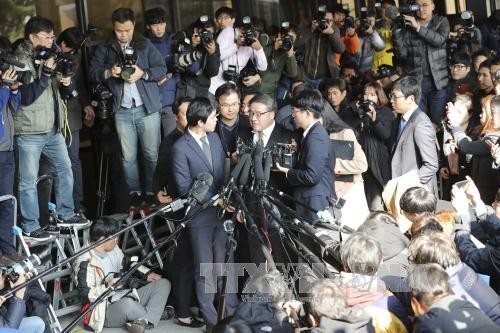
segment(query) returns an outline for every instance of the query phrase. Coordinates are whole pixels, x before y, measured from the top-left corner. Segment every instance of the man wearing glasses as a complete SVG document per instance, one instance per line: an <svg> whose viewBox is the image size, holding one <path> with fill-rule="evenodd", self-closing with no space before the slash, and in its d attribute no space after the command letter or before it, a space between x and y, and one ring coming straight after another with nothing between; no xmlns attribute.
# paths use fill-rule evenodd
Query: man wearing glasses
<svg viewBox="0 0 500 333"><path fill-rule="evenodd" d="M21 109L14 117L15 127L15 147L19 164L18 179L20 208L23 219L23 228L26 236L36 240L47 240L51 236L39 225L39 211L36 181L38 176L40 155L43 154L53 166L58 180L54 182L55 188L55 197L57 205L57 212L67 224L85 224L89 221L74 212L73 194L73 175L64 136L62 135L65 119L65 107L61 97L71 95L72 90L70 77L62 77L54 71L56 64L54 57L40 62L33 60L39 48L52 48L55 39L53 22L41 17L33 17L27 23L25 29L25 40L21 42L15 51L18 61L25 64L32 74L32 83L20 86L21 98Z"/></svg>
<svg viewBox="0 0 500 333"><path fill-rule="evenodd" d="M392 178L399 177L413 170L417 170L418 176L421 184L426 185L430 192L437 194L437 184L436 173L438 169L438 160L436 146L436 135L432 124L429 118L425 113L421 112L417 102L421 96L420 83L417 78L410 76L399 79L394 85L390 97L391 104L394 111L399 115L398 120L394 122L392 134L392 148L391 152L392 158L391 162Z"/></svg>

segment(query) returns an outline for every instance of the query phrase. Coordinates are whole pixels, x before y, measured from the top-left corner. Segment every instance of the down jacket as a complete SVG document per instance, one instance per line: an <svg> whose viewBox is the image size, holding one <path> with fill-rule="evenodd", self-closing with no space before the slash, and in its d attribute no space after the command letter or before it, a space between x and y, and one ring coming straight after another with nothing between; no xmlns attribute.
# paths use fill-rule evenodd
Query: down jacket
<svg viewBox="0 0 500 333"><path fill-rule="evenodd" d="M418 32L412 28L402 29L395 29L393 32L393 39L394 47L397 52L400 59L400 63L404 65L407 73L422 78L422 66L424 63L424 57L428 57L428 61L430 65L430 71L437 89L439 90L447 87L448 83L448 71L446 47L446 43L450 30L449 23L447 18L434 14L426 27L422 26Z"/></svg>

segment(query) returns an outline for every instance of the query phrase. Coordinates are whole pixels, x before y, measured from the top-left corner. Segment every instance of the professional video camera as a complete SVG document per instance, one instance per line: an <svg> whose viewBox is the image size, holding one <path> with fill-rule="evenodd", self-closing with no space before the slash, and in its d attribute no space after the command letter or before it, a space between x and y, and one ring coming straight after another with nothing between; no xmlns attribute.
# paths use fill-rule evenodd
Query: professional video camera
<svg viewBox="0 0 500 333"><path fill-rule="evenodd" d="M214 37L212 33L206 29L206 26L208 22L208 16L206 15L202 15L199 19L202 26L202 27L199 33L201 41L204 47L213 42L214 42Z"/></svg>
<svg viewBox="0 0 500 333"><path fill-rule="evenodd" d="M318 24L318 28L319 28L321 32L329 27L328 23L326 19L326 5L322 5L318 7L317 15L316 13L315 20L316 20Z"/></svg>
<svg viewBox="0 0 500 333"><path fill-rule="evenodd" d="M51 48L41 47L37 47L35 55L35 62L41 62L46 61L50 58L54 58L56 65L54 72L59 73L64 77L74 76L79 65L75 61L76 50L69 52L64 53L55 43Z"/></svg>
<svg viewBox="0 0 500 333"><path fill-rule="evenodd" d="M8 52L0 50L0 70L2 73L6 71L11 68L15 69L17 76L17 81L23 84L28 84L31 80L31 72L28 70L20 70L26 66L22 63L18 62L15 56ZM3 84L10 85L17 82L11 81L3 80Z"/></svg>
<svg viewBox="0 0 500 333"><path fill-rule="evenodd" d="M35 267L41 265L41 260L38 255L33 254L21 262L17 262L5 267L0 267L0 269L2 272L2 276L4 276L6 280L10 281L13 283L17 282L21 274L25 274L33 271Z"/></svg>
<svg viewBox="0 0 500 333"><path fill-rule="evenodd" d="M97 119L101 120L105 120L109 119L113 117L113 95L107 86L103 83L99 83L91 90L91 94L92 100L91 104L96 110L96 115Z"/></svg>
<svg viewBox="0 0 500 333"><path fill-rule="evenodd" d="M297 160L297 154L296 149L297 149L295 145L282 143L277 143L271 148L270 153L272 157L273 165L275 165L278 163L282 166L289 169L295 167Z"/></svg>
<svg viewBox="0 0 500 333"><path fill-rule="evenodd" d="M289 35L290 22L286 21L282 22L280 31L282 44L281 45L280 49L281 49L288 52L293 46L293 39L291 35Z"/></svg>
<svg viewBox="0 0 500 333"><path fill-rule="evenodd" d="M360 36L364 36L365 32L371 27L371 23L368 19L368 8L366 7L361 7L360 12L360 25L358 31L358 33Z"/></svg>
<svg viewBox="0 0 500 333"><path fill-rule="evenodd" d="M249 16L245 16L242 20L243 24L241 27L242 28L242 32L241 33L244 37L244 45L246 46L250 46L254 43L256 38L257 38L257 33L254 26L252 24L251 19Z"/></svg>
<svg viewBox="0 0 500 333"><path fill-rule="evenodd" d="M397 8L398 7L391 6L386 9L386 16L392 20L393 27L397 29L406 29L406 23L404 19L403 15L417 17L417 14L421 7L417 4L412 2L407 2L409 3L404 4Z"/></svg>
<svg viewBox="0 0 500 333"><path fill-rule="evenodd" d="M370 106L371 106L376 109L377 109L377 104L370 100L366 100L362 102L361 102L357 108L356 112L360 118L363 118L367 116L367 114L370 110Z"/></svg>

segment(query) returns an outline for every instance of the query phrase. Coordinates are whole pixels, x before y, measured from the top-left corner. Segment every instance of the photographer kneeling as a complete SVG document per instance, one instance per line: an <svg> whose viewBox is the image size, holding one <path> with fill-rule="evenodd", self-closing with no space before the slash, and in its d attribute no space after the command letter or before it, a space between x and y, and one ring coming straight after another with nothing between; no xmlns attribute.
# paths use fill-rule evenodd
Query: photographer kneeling
<svg viewBox="0 0 500 333"><path fill-rule="evenodd" d="M13 297L9 298L5 298L4 296L0 296L0 331L4 331L4 328L16 329L21 333L40 333L44 332L45 324L43 320L39 317L34 316L32 317L24 317L26 310L26 304L24 300L26 289L26 287L20 289L15 292ZM4 276L6 266L2 266L0 269L0 290L5 288L7 282L11 288L22 284L31 278L31 273L24 274L20 274L16 281L13 281Z"/></svg>
<svg viewBox="0 0 500 333"><path fill-rule="evenodd" d="M83 324L100 333L104 327L121 327L125 325L128 332L144 332L145 328L157 327L163 313L170 290L170 282L143 266L136 271L142 276L138 279L133 279L135 285L143 285L137 289L130 286L115 286L121 273L124 269L124 260L128 261L121 250L117 245L119 239L115 237L84 254L76 260L74 268L78 286L79 293L83 300L83 311L110 287L114 287L115 291L111 297L96 306L84 319ZM118 231L116 221L103 217L102 220L95 221L90 228L90 242L94 243L113 235Z"/></svg>

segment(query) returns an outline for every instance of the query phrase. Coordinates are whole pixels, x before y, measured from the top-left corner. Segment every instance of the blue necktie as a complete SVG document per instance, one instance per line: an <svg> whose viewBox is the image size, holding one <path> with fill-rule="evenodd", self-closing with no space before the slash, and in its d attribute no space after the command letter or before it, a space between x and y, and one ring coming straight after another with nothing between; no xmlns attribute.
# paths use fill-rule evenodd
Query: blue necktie
<svg viewBox="0 0 500 333"><path fill-rule="evenodd" d="M406 125L406 120L402 117L400 120L398 135L398 139L400 137Z"/></svg>

